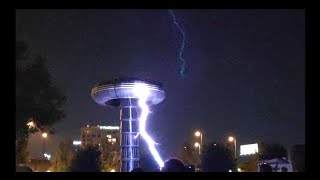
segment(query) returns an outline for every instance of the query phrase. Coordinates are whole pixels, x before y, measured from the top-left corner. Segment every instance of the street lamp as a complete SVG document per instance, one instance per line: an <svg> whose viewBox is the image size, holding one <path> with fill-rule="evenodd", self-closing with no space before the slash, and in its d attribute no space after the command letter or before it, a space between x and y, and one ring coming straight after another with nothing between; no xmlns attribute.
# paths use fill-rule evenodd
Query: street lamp
<svg viewBox="0 0 320 180"><path fill-rule="evenodd" d="M228 138L229 142L234 142L234 150L235 160L237 158L236 155L237 157L236 150L236 139L233 137L231 136Z"/></svg>
<svg viewBox="0 0 320 180"><path fill-rule="evenodd" d="M200 131L196 131L195 134L196 137L200 137L200 144L202 147L202 133Z"/></svg>
<svg viewBox="0 0 320 180"><path fill-rule="evenodd" d="M46 133L42 133L43 141L43 147L42 152L43 150L42 156L43 154L43 159L45 159L45 154L44 156L45 152L45 139L47 138L48 134Z"/></svg>
<svg viewBox="0 0 320 180"><path fill-rule="evenodd" d="M199 146L199 156L201 154L200 147L201 146L203 145L203 139L202 141L203 137L202 139L202 133L200 131L196 131L195 134L196 137L200 137L200 145L198 142Z"/></svg>
<svg viewBox="0 0 320 180"><path fill-rule="evenodd" d="M199 148L199 156L201 152L201 146L197 141L194 145L194 146Z"/></svg>

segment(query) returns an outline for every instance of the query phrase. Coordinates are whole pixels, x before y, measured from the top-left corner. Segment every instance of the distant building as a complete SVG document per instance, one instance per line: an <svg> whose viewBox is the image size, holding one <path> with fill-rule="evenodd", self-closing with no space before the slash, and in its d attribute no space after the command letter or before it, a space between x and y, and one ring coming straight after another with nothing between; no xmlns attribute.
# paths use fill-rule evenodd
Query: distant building
<svg viewBox="0 0 320 180"><path fill-rule="evenodd" d="M86 127L82 127L81 130L81 147L85 147L89 145L96 145L100 146L102 138L105 138L109 143L113 144L118 143L120 136L119 126L101 126L99 125L95 126L91 126L87 125Z"/></svg>

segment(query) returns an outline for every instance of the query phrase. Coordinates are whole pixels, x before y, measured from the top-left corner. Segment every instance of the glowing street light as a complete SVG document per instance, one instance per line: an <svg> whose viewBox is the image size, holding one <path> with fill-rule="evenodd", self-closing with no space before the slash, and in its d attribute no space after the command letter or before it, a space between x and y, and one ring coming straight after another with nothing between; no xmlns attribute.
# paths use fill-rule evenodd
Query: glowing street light
<svg viewBox="0 0 320 180"><path fill-rule="evenodd" d="M201 150L200 150L202 145L203 145L202 141L203 137L202 139L202 133L200 131L196 131L194 135L197 137L200 137L200 145L198 142L198 146L195 147L198 147L199 145L199 156L201 154ZM196 142L196 144L197 144L197 143Z"/></svg>
<svg viewBox="0 0 320 180"><path fill-rule="evenodd" d="M45 138L47 138L48 134L46 133L42 133L42 137Z"/></svg>
<svg viewBox="0 0 320 180"><path fill-rule="evenodd" d="M200 144L202 147L202 133L200 131L196 131L195 134L196 137L200 137Z"/></svg>
<svg viewBox="0 0 320 180"><path fill-rule="evenodd" d="M199 151L199 156L201 152L201 145L197 142L193 145L196 147L198 147Z"/></svg>
<svg viewBox="0 0 320 180"><path fill-rule="evenodd" d="M112 168L110 172L115 172L114 168L113 170Z"/></svg>
<svg viewBox="0 0 320 180"><path fill-rule="evenodd" d="M43 141L43 145L42 152L43 150L42 156L43 154L43 159L45 159L45 154L44 156L45 152L45 139L47 138L48 134L46 133L42 133Z"/></svg>
<svg viewBox="0 0 320 180"><path fill-rule="evenodd" d="M235 160L237 155L236 152L236 139L233 137L231 136L228 138L229 142L234 142L234 150Z"/></svg>

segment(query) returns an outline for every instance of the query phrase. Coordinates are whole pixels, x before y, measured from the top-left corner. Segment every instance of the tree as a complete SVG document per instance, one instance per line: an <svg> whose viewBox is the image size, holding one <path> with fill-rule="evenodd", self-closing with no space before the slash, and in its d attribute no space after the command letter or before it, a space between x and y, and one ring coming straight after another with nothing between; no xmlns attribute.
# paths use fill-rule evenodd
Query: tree
<svg viewBox="0 0 320 180"><path fill-rule="evenodd" d="M232 153L230 149L222 145L218 144L215 143L210 145L205 149L204 150L201 163L203 171L210 172L228 172L230 169L233 170L235 169L235 164L234 159L232 155Z"/></svg>
<svg viewBox="0 0 320 180"><path fill-rule="evenodd" d="M286 148L279 144L262 144L260 154L260 160L272 159L277 158L283 158L283 157L287 158L287 152Z"/></svg>
<svg viewBox="0 0 320 180"><path fill-rule="evenodd" d="M258 169L256 168L258 167L259 155L258 153L257 153L253 155L249 155L248 160L247 160L244 162L238 164L238 168L239 168L244 171L247 172L257 172Z"/></svg>
<svg viewBox="0 0 320 180"><path fill-rule="evenodd" d="M178 152L178 156L179 160L181 160L185 165L196 164L198 163L198 151L196 151L196 148L188 143L183 143L185 144L181 147L180 148Z"/></svg>
<svg viewBox="0 0 320 180"><path fill-rule="evenodd" d="M30 158L28 150L27 151L28 145L28 141L24 140L23 141L17 142L16 143L16 164L26 164L30 163Z"/></svg>
<svg viewBox="0 0 320 180"><path fill-rule="evenodd" d="M46 129L48 131L53 132L52 124L62 119L65 115L62 106L65 102L66 98L52 82L52 78L47 69L44 58L33 55L29 52L28 46L23 42L18 41L16 44L16 138L18 142L26 140L31 132L26 124L29 119L32 119L37 126L37 130L42 130Z"/></svg>
<svg viewBox="0 0 320 180"><path fill-rule="evenodd" d="M82 149L77 153L76 157L72 162L72 164L70 170L72 172L101 172L101 153L98 148L97 146L89 146L84 149Z"/></svg>
<svg viewBox="0 0 320 180"><path fill-rule="evenodd" d="M119 170L120 168L120 161L121 157L120 152L120 146L118 142L117 142L113 144L109 143L105 137L101 139L101 149L102 171L105 172L109 172L113 169L115 170Z"/></svg>
<svg viewBox="0 0 320 180"><path fill-rule="evenodd" d="M50 169L51 171L56 172L64 172L68 171L71 165L73 157L73 145L71 140L67 140L67 141L60 142L58 149L52 160L52 165Z"/></svg>

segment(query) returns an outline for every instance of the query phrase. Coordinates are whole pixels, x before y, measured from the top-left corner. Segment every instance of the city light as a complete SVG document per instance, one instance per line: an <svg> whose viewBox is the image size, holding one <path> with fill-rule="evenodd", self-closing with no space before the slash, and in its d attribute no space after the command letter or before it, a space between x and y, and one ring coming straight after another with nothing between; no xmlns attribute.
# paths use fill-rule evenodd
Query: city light
<svg viewBox="0 0 320 180"><path fill-rule="evenodd" d="M197 142L193 145L195 145L195 147L199 147L201 145Z"/></svg>
<svg viewBox="0 0 320 180"><path fill-rule="evenodd" d="M34 128L35 127L35 123L32 121L31 121L27 123L28 128Z"/></svg>
<svg viewBox="0 0 320 180"><path fill-rule="evenodd" d="M73 141L73 145L81 145L81 141Z"/></svg>
<svg viewBox="0 0 320 180"><path fill-rule="evenodd" d="M110 172L115 172L114 168L113 170L112 168Z"/></svg>
<svg viewBox="0 0 320 180"><path fill-rule="evenodd" d="M256 143L254 144L240 145L240 153L241 157L243 155L248 155L258 153L258 144Z"/></svg>
<svg viewBox="0 0 320 180"><path fill-rule="evenodd" d="M196 145L194 146L199 148L199 157L201 153L201 150L203 142L203 136L201 132L200 131L196 131L195 134L196 137L200 137L200 143L196 142L195 144Z"/></svg>
<svg viewBox="0 0 320 180"><path fill-rule="evenodd" d="M229 142L233 142L234 144L234 157L236 160L237 156L237 150L236 139L233 137L231 136L228 138Z"/></svg>
<svg viewBox="0 0 320 180"><path fill-rule="evenodd" d="M119 126L99 126L100 129L113 130L119 130L120 129Z"/></svg>
<svg viewBox="0 0 320 180"><path fill-rule="evenodd" d="M46 157L49 161L51 157L51 155L50 154L46 154L45 152L44 157Z"/></svg>
<svg viewBox="0 0 320 180"><path fill-rule="evenodd" d="M45 138L47 138L48 134L46 133L42 133L42 137Z"/></svg>
<svg viewBox="0 0 320 180"><path fill-rule="evenodd" d="M230 143L231 142L235 140L234 139L231 135L229 138Z"/></svg>
<svg viewBox="0 0 320 180"><path fill-rule="evenodd" d="M116 138L112 138L112 141L115 142L116 142Z"/></svg>

